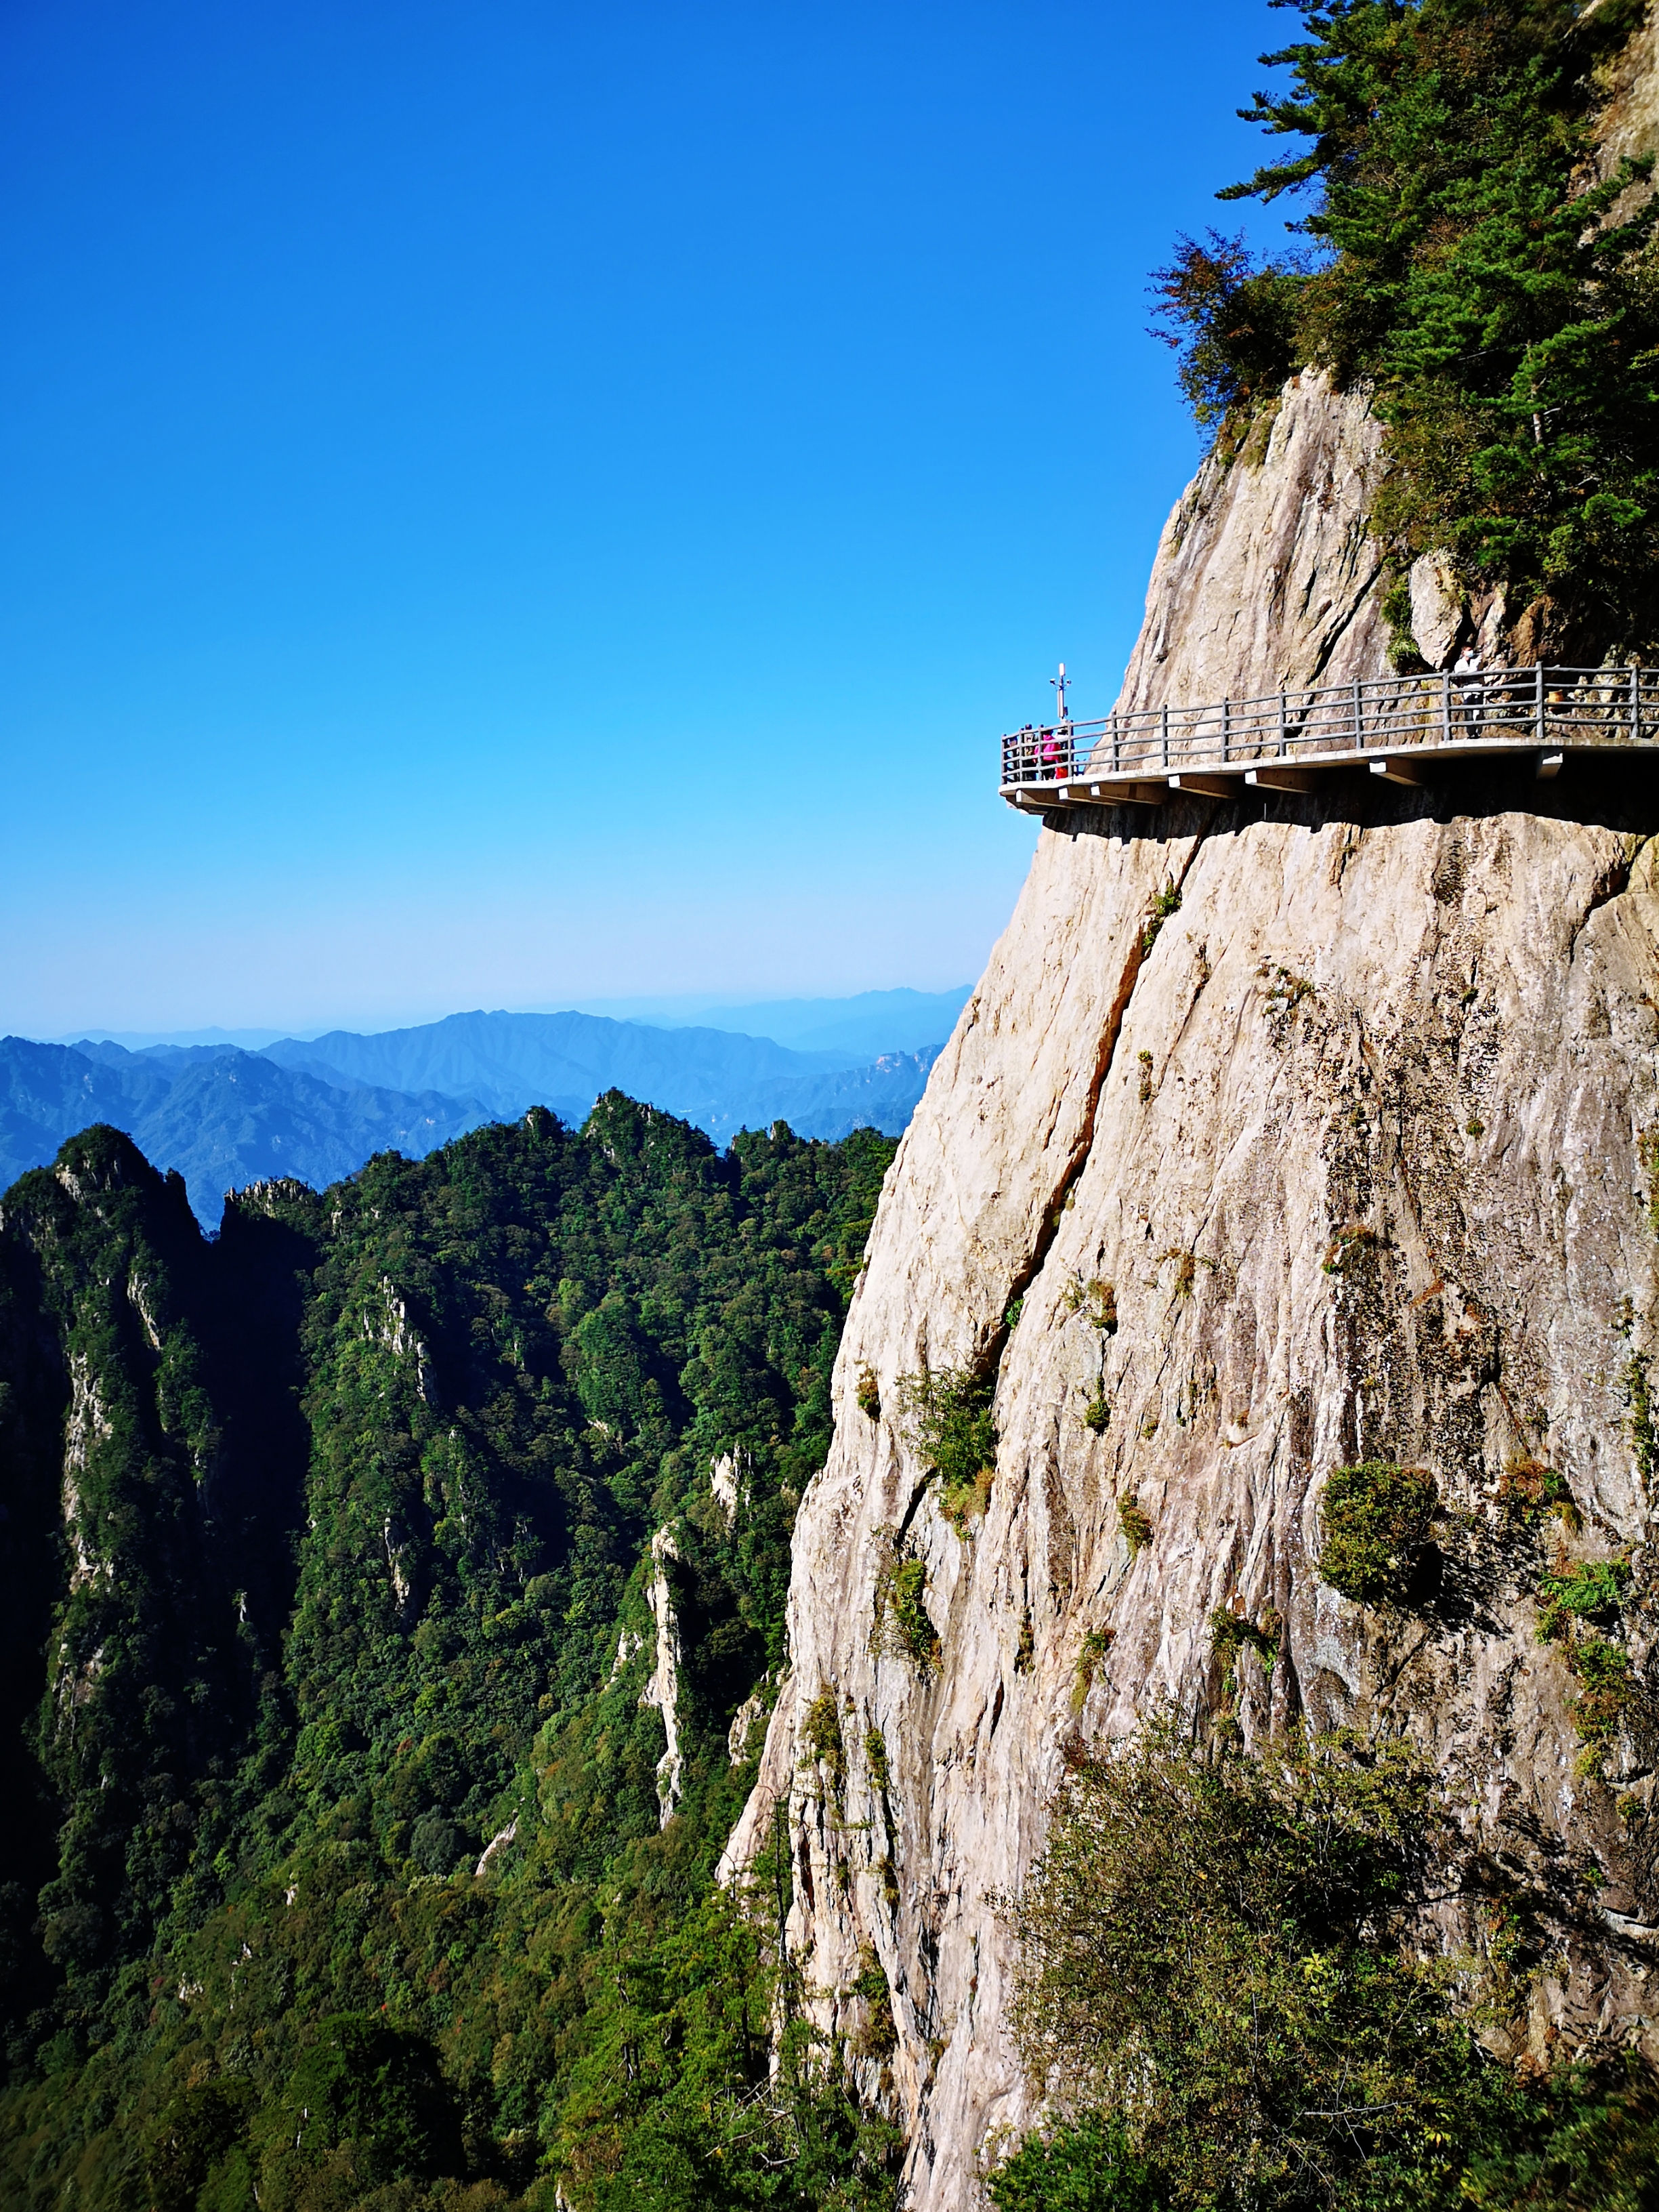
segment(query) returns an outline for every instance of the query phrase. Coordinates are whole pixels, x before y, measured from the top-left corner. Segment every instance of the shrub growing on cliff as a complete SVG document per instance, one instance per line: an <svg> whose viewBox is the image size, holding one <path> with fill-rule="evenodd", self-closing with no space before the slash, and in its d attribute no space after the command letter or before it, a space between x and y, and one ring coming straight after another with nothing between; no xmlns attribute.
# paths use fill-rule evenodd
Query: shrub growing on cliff
<svg viewBox="0 0 1659 2212"><path fill-rule="evenodd" d="M1081 1712L1099 1670L1114 1641L1114 1631L1108 1626L1089 1632L1085 1636L1075 1667L1071 1709L1074 1715Z"/></svg>
<svg viewBox="0 0 1659 2212"><path fill-rule="evenodd" d="M965 1370L927 1370L901 1377L898 1387L902 1434L940 1480L943 1509L959 1530L985 1510L994 1471L997 1440L991 1406L994 1382Z"/></svg>
<svg viewBox="0 0 1659 2212"><path fill-rule="evenodd" d="M1229 1673L1235 1668L1238 1653L1247 1646L1255 1651L1266 1667L1272 1667L1277 1660L1284 1626L1276 1609L1268 1607L1256 1621L1223 1607L1212 1610L1208 1622L1214 1654Z"/></svg>
<svg viewBox="0 0 1659 2212"><path fill-rule="evenodd" d="M833 1687L826 1685L821 1689L803 1718L801 1734L811 1762L823 1767L832 1800L838 1804L843 1792L847 1771L847 1760L837 1696Z"/></svg>
<svg viewBox="0 0 1659 2212"><path fill-rule="evenodd" d="M1052 1808L1048 1845L1012 1913L1021 1950L1013 2024L1031 2073L1072 2112L1093 2112L1108 2161L1164 2206L1211 2207L1387 2201L1408 2172L1417 2191L1449 2190L1468 2137L1488 2132L1515 2094L1508 2076L1481 2054L1460 1973L1436 1956L1425 1912L1455 1844L1433 1768L1406 1744L1298 1737L1258 1759L1201 1754L1167 1718L1072 1774ZM1004 2204L1036 2204L1042 2156L1030 2148L1011 2169ZM1059 2203L1130 2203L1078 2192Z"/></svg>
<svg viewBox="0 0 1659 2212"><path fill-rule="evenodd" d="M1500 1480L1497 1499L1507 1518L1535 1527L1546 1516L1554 1516L1571 1531L1582 1526L1582 1519L1565 1476L1534 1457L1516 1455L1506 1462Z"/></svg>
<svg viewBox="0 0 1659 2212"><path fill-rule="evenodd" d="M1133 1556L1152 1543L1155 1532L1152 1522L1135 1494L1127 1494L1119 1498L1118 1515L1121 1528Z"/></svg>
<svg viewBox="0 0 1659 2212"><path fill-rule="evenodd" d="M1061 2124L1047 2135L1033 2135L989 2178L988 2192L999 2212L1160 2212L1160 2193L1152 2171L1133 2155L1121 2118L1090 2113L1074 2124Z"/></svg>
<svg viewBox="0 0 1659 2212"><path fill-rule="evenodd" d="M1304 273L1295 266L1264 263L1251 252L1242 233L1231 240L1212 228L1203 244L1182 236L1171 264L1154 272L1156 334L1181 355L1177 381L1199 424L1217 424L1236 409L1260 402L1277 392L1301 359L1299 322Z"/></svg>
<svg viewBox="0 0 1659 2212"><path fill-rule="evenodd" d="M1632 1573L1628 1561L1622 1559L1584 1561L1542 1577L1537 1593L1540 1639L1551 1641L1561 1633L1568 1619L1581 1620L1607 1619L1618 1613Z"/></svg>
<svg viewBox="0 0 1659 2212"><path fill-rule="evenodd" d="M864 1363L860 1366L855 1389L855 1401L860 1411L872 1422L878 1422L881 1417L881 1405L878 1380L869 1363Z"/></svg>
<svg viewBox="0 0 1659 2212"><path fill-rule="evenodd" d="M927 1571L925 1561L911 1554L890 1530L879 1533L881 1551L877 1567L869 1649L872 1654L903 1656L925 1670L936 1666L941 1654L939 1637L926 1607Z"/></svg>
<svg viewBox="0 0 1659 2212"><path fill-rule="evenodd" d="M1366 1606L1402 1600L1407 1595L1415 1567L1427 1543L1439 1498L1433 1480L1425 1471L1381 1461L1370 1461L1336 1469L1328 1479L1320 1505L1323 1539L1317 1562L1320 1577L1346 1596Z"/></svg>
<svg viewBox="0 0 1659 2212"><path fill-rule="evenodd" d="M1628 1655L1623 1648L1599 1638L1587 1638L1571 1648L1568 1664L1582 1688L1572 1713L1575 1729L1584 1747L1578 1762L1579 1772L1588 1776L1601 1776L1604 1759L1618 1735L1632 1700L1633 1690Z"/></svg>

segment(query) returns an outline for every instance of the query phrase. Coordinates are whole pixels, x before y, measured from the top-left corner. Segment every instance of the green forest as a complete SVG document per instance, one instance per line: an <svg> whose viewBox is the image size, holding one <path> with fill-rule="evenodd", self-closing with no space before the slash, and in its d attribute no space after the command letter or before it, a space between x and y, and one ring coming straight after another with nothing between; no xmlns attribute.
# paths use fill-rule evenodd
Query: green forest
<svg viewBox="0 0 1659 2212"><path fill-rule="evenodd" d="M775 1851L736 1897L715 1886L713 1866L751 1784L763 1729L728 1749L733 1714L778 1679L793 1512L830 1441L830 1370L892 1142L867 1131L833 1146L750 1133L722 1155L687 1125L611 1094L576 1134L545 1112L480 1130L416 1164L389 1154L319 1196L295 1182L258 1185L232 1198L216 1241L200 1234L177 1176L161 1178L117 1132L94 1127L7 1194L0 1236L0 1449L4 1455L5 2029L0 2197L21 2206L383 2208L633 2203L890 2203L892 2132L853 2105L838 2059L805 2029L777 1942L790 1865ZM650 1537L660 1528L680 1640L678 1802L663 1825L663 1714L641 1700L654 1656ZM712 1492L714 1461L730 1459L730 1510Z"/></svg>

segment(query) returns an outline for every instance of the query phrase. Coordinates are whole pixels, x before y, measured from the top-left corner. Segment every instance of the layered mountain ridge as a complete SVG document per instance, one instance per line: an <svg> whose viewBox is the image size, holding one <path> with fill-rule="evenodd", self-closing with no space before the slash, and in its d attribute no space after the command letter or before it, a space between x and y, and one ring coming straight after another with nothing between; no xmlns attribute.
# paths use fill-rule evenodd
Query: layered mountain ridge
<svg viewBox="0 0 1659 2212"><path fill-rule="evenodd" d="M694 1123L722 1144L740 1130L785 1120L800 1134L835 1139L864 1126L897 1134L919 1097L938 1046L884 1053L870 1063L851 1050L801 1051L738 1032L693 1027L668 1030L574 1012L551 1016L478 1012L410 1030L365 1036L339 1030L313 1040L280 1040L254 1053L231 1045L155 1046L134 1051L115 1042L85 1039L74 1047L0 1038L0 1187L52 1158L64 1139L94 1121L123 1128L161 1169L178 1168L204 1225L217 1225L224 1192L273 1177L292 1176L320 1188L388 1149L417 1158L490 1119L512 1121L538 1104L578 1125L605 1091L615 1088Z"/></svg>

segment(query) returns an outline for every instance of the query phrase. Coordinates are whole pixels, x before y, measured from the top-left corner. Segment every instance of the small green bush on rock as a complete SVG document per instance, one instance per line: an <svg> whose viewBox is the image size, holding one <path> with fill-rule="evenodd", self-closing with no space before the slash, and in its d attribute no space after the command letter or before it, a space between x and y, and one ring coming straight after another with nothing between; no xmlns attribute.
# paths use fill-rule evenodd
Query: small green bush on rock
<svg viewBox="0 0 1659 2212"><path fill-rule="evenodd" d="M872 1725L866 1733L863 1741L866 1763L872 1782L878 1790L885 1792L890 1784L890 1768L884 1733L878 1726Z"/></svg>
<svg viewBox="0 0 1659 2212"><path fill-rule="evenodd" d="M855 1400L860 1409L872 1422L878 1422L881 1417L881 1402L878 1379L868 1362L860 1365L855 1392Z"/></svg>
<svg viewBox="0 0 1659 2212"><path fill-rule="evenodd" d="M1619 1611L1632 1572L1628 1562L1620 1559L1580 1562L1568 1571L1546 1575L1541 1578L1538 1591L1540 1640L1552 1641L1560 1633L1568 1615L1576 1620L1607 1618Z"/></svg>
<svg viewBox="0 0 1659 2212"><path fill-rule="evenodd" d="M1209 1622L1214 1652L1230 1672L1234 1668L1238 1652L1247 1645L1256 1651L1265 1665L1271 1667L1277 1659L1284 1626L1277 1610L1269 1607L1256 1622L1222 1607L1212 1613Z"/></svg>
<svg viewBox="0 0 1659 2212"><path fill-rule="evenodd" d="M813 1761L823 1765L834 1798L838 1802L843 1789L848 1768L836 1693L833 1688L824 1685L808 1710L802 1724L802 1739Z"/></svg>
<svg viewBox="0 0 1659 2212"><path fill-rule="evenodd" d="M1430 1538L1431 1524L1439 1504L1436 1484L1427 1471L1382 1461L1369 1461L1336 1469L1328 1480L1322 1502L1322 1541L1317 1565L1322 1578L1345 1595L1365 1606L1402 1601L1407 1595L1413 1570Z"/></svg>
<svg viewBox="0 0 1659 2212"><path fill-rule="evenodd" d="M1121 1528L1133 1556L1152 1544L1154 1535L1153 1524L1139 1504L1138 1496L1132 1494L1119 1498L1118 1511Z"/></svg>
<svg viewBox="0 0 1659 2212"><path fill-rule="evenodd" d="M1105 1626L1085 1634L1076 1666L1072 1703L1073 1714L1080 1713L1100 1668L1114 1640L1114 1631Z"/></svg>
<svg viewBox="0 0 1659 2212"><path fill-rule="evenodd" d="M854 2051L858 2057L884 2059L890 2056L897 2045L896 2027L892 2008L889 1978L872 1945L866 1942L860 1946L859 1956L860 1972L853 1984L853 1995L864 2001L867 2009L864 2024L854 2038Z"/></svg>
<svg viewBox="0 0 1659 2212"><path fill-rule="evenodd" d="M1498 1491L1498 1504L1508 1518L1534 1526L1547 1516L1554 1516L1566 1528L1577 1530L1583 1522L1565 1476L1532 1456L1516 1456L1506 1462Z"/></svg>
<svg viewBox="0 0 1659 2212"><path fill-rule="evenodd" d="M931 1664L938 1658L939 1642L925 1606L927 1577L925 1562L916 1558L900 1562L893 1578L891 1609L907 1647L920 1663Z"/></svg>
<svg viewBox="0 0 1659 2212"><path fill-rule="evenodd" d="M872 1655L904 1656L926 1672L937 1665L940 1656L939 1638L926 1608L927 1571L925 1560L912 1555L892 1529L877 1531L882 1547L875 1579L873 1619L868 1644Z"/></svg>
<svg viewBox="0 0 1659 2212"><path fill-rule="evenodd" d="M1584 1748L1577 1763L1582 1775L1601 1777L1605 1758L1618 1736L1632 1698L1629 1657L1623 1648L1601 1638L1588 1638L1570 1650L1569 1664L1582 1689L1572 1714L1576 1731Z"/></svg>
<svg viewBox="0 0 1659 2212"><path fill-rule="evenodd" d="M901 1416L905 1438L940 1479L944 1510L960 1533L986 1510L994 1472L997 1437L991 1407L994 1382L966 1370L926 1370L899 1379Z"/></svg>

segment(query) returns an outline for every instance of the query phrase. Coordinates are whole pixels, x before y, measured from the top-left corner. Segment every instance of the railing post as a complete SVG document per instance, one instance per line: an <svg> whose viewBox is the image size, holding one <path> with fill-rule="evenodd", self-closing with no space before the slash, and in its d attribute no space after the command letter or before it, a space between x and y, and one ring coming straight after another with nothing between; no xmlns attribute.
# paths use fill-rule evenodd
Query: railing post
<svg viewBox="0 0 1659 2212"><path fill-rule="evenodd" d="M1356 750L1363 748L1363 702L1360 680L1356 679L1353 685L1354 744Z"/></svg>
<svg viewBox="0 0 1659 2212"><path fill-rule="evenodd" d="M1162 744L1163 765L1167 772L1170 761L1169 726L1169 707L1166 701L1162 708Z"/></svg>
<svg viewBox="0 0 1659 2212"><path fill-rule="evenodd" d="M1535 680L1534 724L1536 738L1540 745L1546 741L1546 702L1544 664L1535 664Z"/></svg>
<svg viewBox="0 0 1659 2212"><path fill-rule="evenodd" d="M1282 690L1279 696L1280 714L1279 718L1278 752L1280 757L1284 756L1287 749L1287 692Z"/></svg>
<svg viewBox="0 0 1659 2212"><path fill-rule="evenodd" d="M1222 759L1224 763L1230 757L1230 700L1224 699L1222 712Z"/></svg>
<svg viewBox="0 0 1659 2212"><path fill-rule="evenodd" d="M1633 665L1631 672L1631 705L1632 743L1640 743L1640 717L1638 678L1637 670Z"/></svg>
<svg viewBox="0 0 1659 2212"><path fill-rule="evenodd" d="M1117 714L1115 709L1111 719L1113 768L1115 771L1121 765L1121 739Z"/></svg>
<svg viewBox="0 0 1659 2212"><path fill-rule="evenodd" d="M1442 672L1442 707L1443 741L1449 745L1452 741L1451 697L1451 678L1449 672Z"/></svg>

